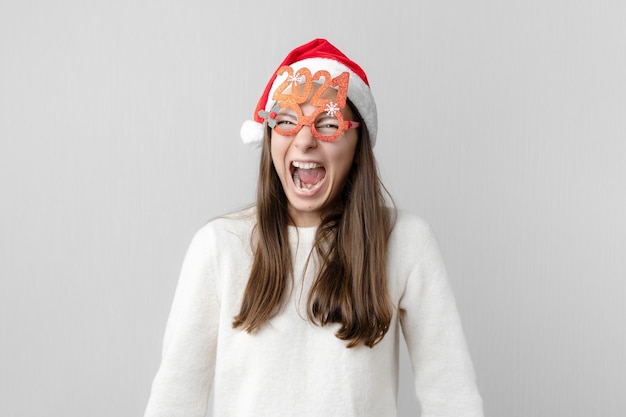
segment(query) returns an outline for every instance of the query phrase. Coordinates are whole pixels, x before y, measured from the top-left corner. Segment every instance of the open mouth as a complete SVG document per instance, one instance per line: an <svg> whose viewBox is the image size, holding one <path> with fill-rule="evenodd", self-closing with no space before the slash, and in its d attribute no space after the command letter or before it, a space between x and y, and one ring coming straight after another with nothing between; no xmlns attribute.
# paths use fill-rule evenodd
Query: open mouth
<svg viewBox="0 0 626 417"><path fill-rule="evenodd" d="M292 175L293 181L297 189L301 191L311 191L317 189L324 181L326 174L326 169L320 164L313 162L308 162L292 161Z"/></svg>

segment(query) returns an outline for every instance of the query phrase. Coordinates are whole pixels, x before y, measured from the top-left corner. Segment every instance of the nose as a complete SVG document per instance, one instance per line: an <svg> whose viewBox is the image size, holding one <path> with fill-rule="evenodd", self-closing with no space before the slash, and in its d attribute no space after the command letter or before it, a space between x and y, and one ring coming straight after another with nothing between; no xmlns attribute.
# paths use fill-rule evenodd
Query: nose
<svg viewBox="0 0 626 417"><path fill-rule="evenodd" d="M299 132L297 132L295 137L292 144L302 152L305 152L313 148L317 147L317 139L313 135L310 126L305 125L301 128Z"/></svg>

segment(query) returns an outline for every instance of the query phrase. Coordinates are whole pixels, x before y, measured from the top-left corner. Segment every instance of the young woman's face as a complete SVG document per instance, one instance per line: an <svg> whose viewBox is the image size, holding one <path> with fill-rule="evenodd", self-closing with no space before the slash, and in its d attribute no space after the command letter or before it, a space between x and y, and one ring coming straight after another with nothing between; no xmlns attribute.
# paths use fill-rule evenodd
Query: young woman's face
<svg viewBox="0 0 626 417"><path fill-rule="evenodd" d="M294 136L282 136L272 129L271 136L271 154L274 167L277 173L289 202L288 209L290 215L296 226L304 227L320 225L322 210L342 192L348 174L352 165L358 137L356 128L344 130L338 138L332 142L328 142L316 139L313 135L309 126L303 126ZM318 108L307 102L300 105L303 115L309 116ZM341 110L344 120L353 120L353 115L348 105ZM334 100L337 94L335 90L328 88L321 97ZM288 110L281 109L280 113Z"/></svg>

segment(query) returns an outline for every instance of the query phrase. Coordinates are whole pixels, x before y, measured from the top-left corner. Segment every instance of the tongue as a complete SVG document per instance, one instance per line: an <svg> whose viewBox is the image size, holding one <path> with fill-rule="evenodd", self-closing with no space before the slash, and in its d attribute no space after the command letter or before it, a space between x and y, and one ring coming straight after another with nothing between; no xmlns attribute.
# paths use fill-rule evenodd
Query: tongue
<svg viewBox="0 0 626 417"><path fill-rule="evenodd" d="M296 171L300 180L302 184L314 185L321 181L325 176L325 169L320 167L320 168L309 169L305 169L299 168Z"/></svg>

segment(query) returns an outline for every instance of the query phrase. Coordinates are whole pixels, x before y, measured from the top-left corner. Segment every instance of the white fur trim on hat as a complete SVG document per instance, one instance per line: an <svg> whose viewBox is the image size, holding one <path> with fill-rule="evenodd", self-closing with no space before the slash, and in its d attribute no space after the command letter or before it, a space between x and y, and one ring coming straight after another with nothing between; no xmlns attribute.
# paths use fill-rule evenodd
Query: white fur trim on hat
<svg viewBox="0 0 626 417"><path fill-rule="evenodd" d="M245 120L240 130L240 135L244 143L251 146L255 148L260 148L264 137L264 124L262 124L252 120Z"/></svg>

